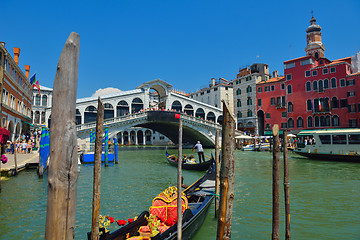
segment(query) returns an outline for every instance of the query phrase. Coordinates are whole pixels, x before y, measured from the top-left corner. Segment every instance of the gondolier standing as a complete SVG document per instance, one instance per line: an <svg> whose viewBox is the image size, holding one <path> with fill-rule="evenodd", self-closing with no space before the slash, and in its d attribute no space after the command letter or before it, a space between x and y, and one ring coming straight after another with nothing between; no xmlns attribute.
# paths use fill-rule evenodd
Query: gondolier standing
<svg viewBox="0 0 360 240"><path fill-rule="evenodd" d="M197 141L197 142L193 148L194 150L196 147L199 158L199 162L201 163L203 159L203 162L205 162L205 160L203 148L201 143L199 142L201 141Z"/></svg>

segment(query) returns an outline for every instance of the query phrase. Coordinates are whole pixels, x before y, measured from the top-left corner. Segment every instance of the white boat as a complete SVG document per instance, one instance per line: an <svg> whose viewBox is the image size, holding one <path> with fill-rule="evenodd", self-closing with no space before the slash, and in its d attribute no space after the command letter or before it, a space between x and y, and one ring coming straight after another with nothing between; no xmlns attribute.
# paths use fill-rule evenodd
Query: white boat
<svg viewBox="0 0 360 240"><path fill-rule="evenodd" d="M241 149L241 150L246 151L254 151L254 145L252 144L248 144L250 145L243 146Z"/></svg>
<svg viewBox="0 0 360 240"><path fill-rule="evenodd" d="M294 151L296 153L300 155L305 156L309 158L330 160L343 161L351 161L360 162L360 128L353 129L349 128L347 129L334 129L312 130L306 130L302 131L297 134L297 146Z"/></svg>

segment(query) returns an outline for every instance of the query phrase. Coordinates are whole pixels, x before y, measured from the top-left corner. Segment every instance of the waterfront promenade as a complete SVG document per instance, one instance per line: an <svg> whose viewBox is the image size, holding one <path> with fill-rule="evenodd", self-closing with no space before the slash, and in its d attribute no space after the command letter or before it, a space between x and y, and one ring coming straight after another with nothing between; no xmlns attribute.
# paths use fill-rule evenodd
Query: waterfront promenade
<svg viewBox="0 0 360 240"><path fill-rule="evenodd" d="M29 167L36 167L39 161L39 153L35 152L32 153L28 153L26 154L16 153L18 171L22 171L22 170L26 169L27 165ZM5 154L8 159L7 163L5 164L1 164L1 176L11 176L15 169L15 167L14 154Z"/></svg>

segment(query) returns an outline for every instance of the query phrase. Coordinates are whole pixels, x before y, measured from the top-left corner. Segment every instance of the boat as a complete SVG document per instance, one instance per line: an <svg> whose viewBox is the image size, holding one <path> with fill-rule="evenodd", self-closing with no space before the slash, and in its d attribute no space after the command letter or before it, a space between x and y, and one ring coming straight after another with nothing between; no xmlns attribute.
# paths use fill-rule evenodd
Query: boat
<svg viewBox="0 0 360 240"><path fill-rule="evenodd" d="M189 170L205 171L208 170L212 162L213 157L211 159L205 162L199 163L194 162L196 161L190 160L190 161L194 163L182 163L182 169ZM173 155L169 154L166 150L165 154L167 159L170 164L170 165L175 166L177 167L178 165L177 158Z"/></svg>
<svg viewBox="0 0 360 240"><path fill-rule="evenodd" d="M88 152L80 154L80 162L84 164L93 163L94 163L94 152ZM114 162L114 153L108 153L108 162ZM105 152L102 152L101 158L101 162L105 162Z"/></svg>
<svg viewBox="0 0 360 240"><path fill-rule="evenodd" d="M183 209L182 228L182 240L190 239L201 226L205 219L210 206L215 196L215 163L213 160L210 168L209 168L205 175L183 191L183 198L186 198L187 203L187 207ZM142 229L146 228L150 225L149 221L154 217L149 211L144 211L133 221L113 232L106 232L105 228L100 228L100 240L135 239L167 240L177 239L177 225L176 223L154 236L149 236L149 234L142 232ZM87 232L88 240L91 240L91 232ZM153 201L153 205L158 196L165 196L161 192ZM150 212L151 212L154 205L150 208ZM178 199L175 195L174 199ZM175 205L171 205L176 209ZM183 208L184 206L184 200L183 202ZM160 217L155 219L161 219ZM144 238L140 237L144 236Z"/></svg>
<svg viewBox="0 0 360 240"><path fill-rule="evenodd" d="M306 130L302 131L297 134L297 145L294 151L296 153L303 156L314 159L332 160L339 161L347 161L360 162L360 128L354 129L349 128L345 129L343 128L341 129L332 129L310 130Z"/></svg>

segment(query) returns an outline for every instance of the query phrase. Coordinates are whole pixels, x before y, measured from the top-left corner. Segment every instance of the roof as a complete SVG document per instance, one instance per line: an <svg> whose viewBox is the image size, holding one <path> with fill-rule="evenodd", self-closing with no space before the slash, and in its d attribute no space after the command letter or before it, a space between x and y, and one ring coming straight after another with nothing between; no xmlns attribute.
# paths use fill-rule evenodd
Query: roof
<svg viewBox="0 0 360 240"><path fill-rule="evenodd" d="M289 60L283 62L284 64L295 61L309 58L313 58L312 57L311 55L306 55L308 56L304 56Z"/></svg>
<svg viewBox="0 0 360 240"><path fill-rule="evenodd" d="M285 80L285 77L283 76L278 77L272 78L266 81L261 81L258 83L256 84L259 85L271 83L277 82Z"/></svg>
<svg viewBox="0 0 360 240"><path fill-rule="evenodd" d="M360 75L360 72L355 72L357 73L353 73L346 76L349 77Z"/></svg>

